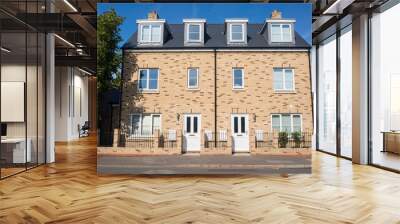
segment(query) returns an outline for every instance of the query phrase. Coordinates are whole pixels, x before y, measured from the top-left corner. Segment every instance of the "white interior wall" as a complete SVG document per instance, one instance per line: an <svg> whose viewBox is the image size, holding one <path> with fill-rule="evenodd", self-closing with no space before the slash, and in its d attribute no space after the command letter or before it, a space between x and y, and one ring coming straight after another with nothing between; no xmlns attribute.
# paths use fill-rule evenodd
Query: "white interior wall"
<svg viewBox="0 0 400 224"><path fill-rule="evenodd" d="M56 67L55 115L56 119L56 135L55 137L56 141L70 141L79 138L78 125L83 125L88 119L88 78L81 72L77 69L72 67ZM79 105L81 105L81 113L80 110Z"/></svg>

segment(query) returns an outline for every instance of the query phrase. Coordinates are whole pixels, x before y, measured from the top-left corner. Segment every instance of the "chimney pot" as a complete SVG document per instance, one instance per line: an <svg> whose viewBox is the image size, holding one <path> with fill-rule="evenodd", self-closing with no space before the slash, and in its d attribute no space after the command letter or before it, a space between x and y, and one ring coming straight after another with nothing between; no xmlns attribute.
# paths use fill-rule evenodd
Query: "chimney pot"
<svg viewBox="0 0 400 224"><path fill-rule="evenodd" d="M281 12L277 10L274 10L271 15L271 19L281 19L282 17Z"/></svg>
<svg viewBox="0 0 400 224"><path fill-rule="evenodd" d="M157 20L159 18L157 12L156 11L152 11L148 13L148 19L151 20Z"/></svg>

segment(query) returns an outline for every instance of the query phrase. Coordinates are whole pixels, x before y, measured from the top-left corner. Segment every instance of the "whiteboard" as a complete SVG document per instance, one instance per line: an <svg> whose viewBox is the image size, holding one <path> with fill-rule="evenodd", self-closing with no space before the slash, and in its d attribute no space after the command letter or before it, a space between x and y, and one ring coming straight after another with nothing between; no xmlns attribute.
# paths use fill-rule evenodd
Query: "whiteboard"
<svg viewBox="0 0 400 224"><path fill-rule="evenodd" d="M1 122L24 122L24 97L25 93L24 82L1 82Z"/></svg>

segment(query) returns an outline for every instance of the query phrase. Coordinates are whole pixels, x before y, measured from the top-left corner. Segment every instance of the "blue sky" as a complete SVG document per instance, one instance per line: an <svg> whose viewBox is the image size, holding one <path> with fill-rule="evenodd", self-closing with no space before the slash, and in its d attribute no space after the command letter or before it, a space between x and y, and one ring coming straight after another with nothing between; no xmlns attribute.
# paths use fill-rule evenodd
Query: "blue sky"
<svg viewBox="0 0 400 224"><path fill-rule="evenodd" d="M288 4L274 3L187 3L98 3L98 14L101 14L113 8L114 8L119 15L126 19L121 27L121 33L123 40L120 44L122 45L137 29L136 20L146 18L148 12L155 10L161 18L166 19L168 23L172 24L181 23L184 18L205 18L208 23L223 23L226 18L248 18L250 23L263 23L267 17L270 17L272 11L276 9L282 12L283 18L289 18L296 19L295 30L309 43L311 43L311 21L312 17L311 10L311 4L293 3Z"/></svg>

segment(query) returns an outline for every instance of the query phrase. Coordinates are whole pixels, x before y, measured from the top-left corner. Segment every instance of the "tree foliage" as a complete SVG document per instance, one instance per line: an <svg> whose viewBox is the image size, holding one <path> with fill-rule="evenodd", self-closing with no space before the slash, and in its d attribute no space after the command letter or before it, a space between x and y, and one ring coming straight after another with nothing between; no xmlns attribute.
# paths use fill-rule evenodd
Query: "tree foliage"
<svg viewBox="0 0 400 224"><path fill-rule="evenodd" d="M116 11L112 9L98 16L97 23L97 85L99 93L106 91L119 86L119 82L121 81L121 72L122 56L121 51L118 46L119 43L122 39L120 32L121 31L120 26L123 22L124 18L117 15Z"/></svg>

